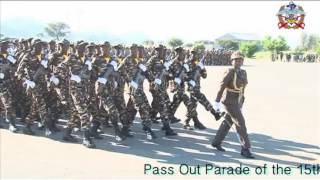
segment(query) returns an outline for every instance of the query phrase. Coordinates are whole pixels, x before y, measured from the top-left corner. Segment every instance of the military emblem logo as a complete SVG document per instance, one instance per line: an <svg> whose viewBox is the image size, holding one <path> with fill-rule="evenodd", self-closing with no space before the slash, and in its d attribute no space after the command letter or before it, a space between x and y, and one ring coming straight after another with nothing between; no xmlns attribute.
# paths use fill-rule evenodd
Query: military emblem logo
<svg viewBox="0 0 320 180"><path fill-rule="evenodd" d="M277 14L279 20L278 25L279 29L283 28L286 29L300 29L298 28L304 29L305 25L304 21L305 15L305 13L302 7L298 5L297 5L291 1L288 5L285 5L281 6Z"/></svg>

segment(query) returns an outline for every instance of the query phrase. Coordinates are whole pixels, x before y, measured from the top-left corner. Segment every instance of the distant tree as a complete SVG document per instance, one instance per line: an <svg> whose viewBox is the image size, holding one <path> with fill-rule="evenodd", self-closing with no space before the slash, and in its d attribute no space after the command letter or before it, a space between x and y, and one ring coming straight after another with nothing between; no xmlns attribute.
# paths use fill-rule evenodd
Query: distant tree
<svg viewBox="0 0 320 180"><path fill-rule="evenodd" d="M194 48L198 50L203 51L205 50L205 45L202 43L195 43L193 47Z"/></svg>
<svg viewBox="0 0 320 180"><path fill-rule="evenodd" d="M289 50L289 46L288 46L286 41L284 37L280 36L276 39L272 39L272 37L270 36L268 36L262 41L263 47L265 50L273 52L274 51L278 52L283 51Z"/></svg>
<svg viewBox="0 0 320 180"><path fill-rule="evenodd" d="M69 31L70 27L68 25L62 22L58 22L56 23L49 23L45 29L44 29L48 36L49 36L57 40L59 40L64 37L71 32Z"/></svg>
<svg viewBox="0 0 320 180"><path fill-rule="evenodd" d="M3 39L5 37L4 34L0 34L0 39Z"/></svg>
<svg viewBox="0 0 320 180"><path fill-rule="evenodd" d="M317 45L316 50L316 52L319 56L320 54L320 41L319 39Z"/></svg>
<svg viewBox="0 0 320 180"><path fill-rule="evenodd" d="M308 35L307 34L303 32L302 34L301 32L300 39L299 49L304 50L308 49L307 48Z"/></svg>
<svg viewBox="0 0 320 180"><path fill-rule="evenodd" d="M184 45L186 46L185 47L189 48L193 47L193 43L188 43Z"/></svg>
<svg viewBox="0 0 320 180"><path fill-rule="evenodd" d="M193 42L196 44L201 43L205 45L213 45L214 43L214 41L206 40L201 40Z"/></svg>
<svg viewBox="0 0 320 180"><path fill-rule="evenodd" d="M220 46L221 46L226 49L230 49L237 50L239 49L239 43L235 41L227 40L217 40L217 44Z"/></svg>
<svg viewBox="0 0 320 180"><path fill-rule="evenodd" d="M255 41L249 41L247 42L242 42L240 46L240 51L247 57L251 58L259 49L259 43Z"/></svg>
<svg viewBox="0 0 320 180"><path fill-rule="evenodd" d="M308 36L308 39L306 44L306 48L309 50L315 50L317 46L317 44L319 40L320 39L318 35L314 34L312 34Z"/></svg>
<svg viewBox="0 0 320 180"><path fill-rule="evenodd" d="M168 45L172 47L173 48L175 48L183 45L183 41L180 39L176 38L172 38L168 41Z"/></svg>

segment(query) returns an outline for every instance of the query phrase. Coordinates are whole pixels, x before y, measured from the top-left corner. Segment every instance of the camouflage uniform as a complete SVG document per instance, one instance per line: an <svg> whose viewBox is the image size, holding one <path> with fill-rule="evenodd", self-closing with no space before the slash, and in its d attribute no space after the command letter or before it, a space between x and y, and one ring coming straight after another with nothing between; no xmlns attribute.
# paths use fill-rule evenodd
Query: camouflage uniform
<svg viewBox="0 0 320 180"><path fill-rule="evenodd" d="M85 87L86 83L88 79L88 73L90 70L90 66L86 60L86 57L79 52L80 48L82 50L88 44L86 43L82 42L77 45L77 54L73 54L73 53L69 55L69 59L67 61L67 65L70 71L69 72L71 76L69 82L70 93L74 107L70 121L68 123L69 127L72 126L76 126L76 123L80 118L81 128L84 134L83 144L87 147L91 148L96 147L91 139L89 131L90 127L90 116L88 110L87 98L86 93L87 87Z"/></svg>
<svg viewBox="0 0 320 180"><path fill-rule="evenodd" d="M154 133L152 132L151 128L150 111L150 107L146 96L143 90L143 81L146 76L147 71L146 68L139 63L141 60L132 56L127 56L120 66L119 68L119 72L124 75L125 79L125 81L129 84L130 90L130 96L132 101L132 105L134 104L135 109L139 112L141 117L143 128L143 129L147 135L147 138L154 138L156 137ZM133 45L130 49L134 50L137 48Z"/></svg>
<svg viewBox="0 0 320 180"><path fill-rule="evenodd" d="M175 58L173 63L170 68L170 72L173 74L174 80L173 79L174 84L173 85L174 87L171 92L175 93L173 96L173 100L171 104L170 103L171 118L174 118L174 115L179 106L182 101L187 108L187 112L186 116L192 118L192 105L189 97L185 92L185 83L187 80L187 74L189 70L189 66L185 63L183 61L185 57L182 57L185 55L180 55L182 56L181 58L179 54L176 58ZM180 53L180 51L183 51L183 49L178 48L175 50L179 52L178 53ZM184 127L186 128L190 128L191 130L191 127Z"/></svg>
<svg viewBox="0 0 320 180"><path fill-rule="evenodd" d="M193 55L190 60L189 64L190 70L188 74L188 90L190 93L191 108L190 117L189 115L185 123L188 127L191 117L193 119L195 128L201 129L205 129L206 127L198 120L197 115L196 109L197 105L197 102L199 102L205 107L207 111L209 111L214 115L217 120L220 119L219 114L216 113L211 104L203 93L201 93L200 88L200 81L201 77L206 78L207 77L207 73L205 68L203 64L201 59L200 63L197 54L197 52L193 51Z"/></svg>
<svg viewBox="0 0 320 180"><path fill-rule="evenodd" d="M149 69L152 73L152 75L154 79L155 80L150 83L150 90L153 96L152 108L155 108L157 112L158 110L163 124L163 130L167 131L166 132L166 135L178 135L171 129L170 124L170 100L167 91L169 79L169 68L172 62L172 60L170 60L170 62L168 57L166 62L163 62L163 59L161 59L161 53L165 52L165 50L163 46L159 46L157 50L159 54L150 58L147 63L147 69Z"/></svg>
<svg viewBox="0 0 320 180"><path fill-rule="evenodd" d="M13 65L15 63L16 59L11 55L7 53L6 46L7 42L4 42L0 44L1 55L0 53L0 101L3 106L3 110L5 111L5 118L8 119L9 123L9 130L13 132L17 132L16 124L15 126L16 116L15 111L13 107L13 100L12 95L9 89L9 87L12 82L12 80L10 76L12 76L12 70L14 70Z"/></svg>
<svg viewBox="0 0 320 180"><path fill-rule="evenodd" d="M31 126L33 122L37 117L38 112L41 118L41 122L45 125L46 129L46 135L50 135L52 130L52 122L50 118L47 110L47 106L45 101L45 97L47 89L47 81L49 73L48 65L48 61L42 58L41 54L35 51L39 45L41 49L42 43L39 39L39 41L35 41L33 45L34 49L29 53L27 53L21 61L17 70L17 74L19 78L23 77L25 81L23 82L26 87L26 92L30 95L31 99L31 104L30 111L25 120L26 122L26 126L23 133L30 134L34 134L31 129Z"/></svg>
<svg viewBox="0 0 320 180"><path fill-rule="evenodd" d="M128 134L129 136L128 131L129 127L128 126L127 119L122 119L120 118L120 114L117 107L117 104L112 93L114 91L116 84L118 73L116 73L118 70L118 65L116 57L112 58L112 60L110 60L106 57L102 57L101 56L100 61L105 61L106 62L101 63L100 62L99 71L100 71L99 76L95 85L96 89L96 94L99 100L99 107L105 111L110 115L110 119L114 128L115 132L116 140L120 141L125 139ZM122 130L120 130L118 123L120 120L123 126ZM108 64L106 61L109 61L107 60L111 61Z"/></svg>

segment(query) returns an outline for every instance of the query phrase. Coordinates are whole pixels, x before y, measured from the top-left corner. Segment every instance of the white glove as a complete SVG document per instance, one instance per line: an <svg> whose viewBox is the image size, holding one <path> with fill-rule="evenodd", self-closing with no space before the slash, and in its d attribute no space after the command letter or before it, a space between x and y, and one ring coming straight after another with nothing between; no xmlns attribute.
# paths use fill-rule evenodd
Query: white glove
<svg viewBox="0 0 320 180"><path fill-rule="evenodd" d="M202 71L203 68L204 70L204 66L202 62L198 63L198 65Z"/></svg>
<svg viewBox="0 0 320 180"><path fill-rule="evenodd" d="M117 88L118 84L115 80L114 83L114 88Z"/></svg>
<svg viewBox="0 0 320 180"><path fill-rule="evenodd" d="M98 82L105 85L107 83L107 79L105 78L101 78L100 76L97 80Z"/></svg>
<svg viewBox="0 0 320 180"><path fill-rule="evenodd" d="M135 89L139 88L138 87L138 84L136 82L132 81L131 80L130 85Z"/></svg>
<svg viewBox="0 0 320 180"><path fill-rule="evenodd" d="M160 78L159 80L158 78L154 80L155 83L159 85L161 85L162 82Z"/></svg>
<svg viewBox="0 0 320 180"><path fill-rule="evenodd" d="M186 70L186 72L190 72L188 71L190 70L188 64L185 64L183 65Z"/></svg>
<svg viewBox="0 0 320 180"><path fill-rule="evenodd" d="M196 84L195 81L191 80L189 82L190 86L191 84L194 88Z"/></svg>
<svg viewBox="0 0 320 180"><path fill-rule="evenodd" d="M111 65L113 66L115 72L116 71L118 70L118 65L116 61L111 61L110 64Z"/></svg>
<svg viewBox="0 0 320 180"><path fill-rule="evenodd" d="M13 64L17 63L16 62L16 59L12 56L10 55L6 58Z"/></svg>
<svg viewBox="0 0 320 180"><path fill-rule="evenodd" d="M4 73L0 73L0 79L4 79L4 75L5 77Z"/></svg>
<svg viewBox="0 0 320 180"><path fill-rule="evenodd" d="M23 83L26 84L28 90L30 87L32 90L35 86L35 83L33 81L27 80Z"/></svg>
<svg viewBox="0 0 320 180"><path fill-rule="evenodd" d="M48 61L44 60L43 61L42 59L41 64L44 68L47 68L48 66Z"/></svg>
<svg viewBox="0 0 320 180"><path fill-rule="evenodd" d="M60 84L59 83L59 79L53 75L51 76L49 81L52 82L56 85Z"/></svg>
<svg viewBox="0 0 320 180"><path fill-rule="evenodd" d="M169 70L169 68L171 64L170 60L168 63L168 61L164 63L164 68L165 66L166 70Z"/></svg>
<svg viewBox="0 0 320 180"><path fill-rule="evenodd" d="M221 112L223 108L223 106L221 102L217 102L215 101L213 105L214 110L218 112Z"/></svg>
<svg viewBox="0 0 320 180"><path fill-rule="evenodd" d="M67 104L67 101L61 101L61 105L62 103L63 105Z"/></svg>
<svg viewBox="0 0 320 180"><path fill-rule="evenodd" d="M174 80L176 83L180 85L181 83L181 79L176 77Z"/></svg>
<svg viewBox="0 0 320 180"><path fill-rule="evenodd" d="M88 70L91 71L92 69L92 64L90 60L88 60L85 62L85 66L86 64L88 66Z"/></svg>
<svg viewBox="0 0 320 180"><path fill-rule="evenodd" d="M72 73L70 80L77 81L75 82L80 83L81 82L81 78L77 75L73 75Z"/></svg>
<svg viewBox="0 0 320 180"><path fill-rule="evenodd" d="M145 66L143 64L139 64L139 68L144 72L147 70Z"/></svg>

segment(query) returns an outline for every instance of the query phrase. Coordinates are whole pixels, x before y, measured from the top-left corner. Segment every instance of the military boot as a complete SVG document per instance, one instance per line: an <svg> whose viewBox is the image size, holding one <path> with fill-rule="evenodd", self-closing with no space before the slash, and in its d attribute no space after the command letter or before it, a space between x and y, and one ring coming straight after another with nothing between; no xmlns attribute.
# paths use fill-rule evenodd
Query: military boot
<svg viewBox="0 0 320 180"><path fill-rule="evenodd" d="M16 125L14 120L9 120L9 131L15 133L18 131L19 131L19 130Z"/></svg>
<svg viewBox="0 0 320 180"><path fill-rule="evenodd" d="M166 136L174 136L178 134L174 132L170 126L169 123L165 123L164 125L165 133Z"/></svg>
<svg viewBox="0 0 320 180"><path fill-rule="evenodd" d="M171 124L177 123L181 121L181 119L177 118L174 116L171 118Z"/></svg>
<svg viewBox="0 0 320 180"><path fill-rule="evenodd" d="M190 118L188 117L185 121L184 129L190 130L194 130L193 129L190 125Z"/></svg>
<svg viewBox="0 0 320 180"><path fill-rule="evenodd" d="M34 135L36 134L32 131L31 126L32 125L28 124L24 127L23 132L25 134L30 135Z"/></svg>
<svg viewBox="0 0 320 180"><path fill-rule="evenodd" d="M94 139L98 139L100 140L104 138L100 136L98 132L97 132L100 125L100 122L96 121L93 121L91 125L90 132L90 136L94 138Z"/></svg>
<svg viewBox="0 0 320 180"><path fill-rule="evenodd" d="M199 121L197 117L194 117L193 119L194 123L194 126L196 129L203 130L207 128Z"/></svg>
<svg viewBox="0 0 320 180"><path fill-rule="evenodd" d="M128 137L132 138L133 136L130 132L129 127L128 126L124 126L121 130L121 132L122 136L127 137Z"/></svg>
<svg viewBox="0 0 320 180"><path fill-rule="evenodd" d="M90 133L89 130L84 130L83 135L83 140L82 144L88 148L94 148L96 147L94 143L90 137Z"/></svg>
<svg viewBox="0 0 320 180"><path fill-rule="evenodd" d="M117 125L115 128L115 137L116 141L120 142L121 141L125 140L126 139L126 135L125 137L120 130L120 129Z"/></svg>
<svg viewBox="0 0 320 180"><path fill-rule="evenodd" d="M144 125L143 130L146 134L148 140L156 139L157 137L153 131L152 131L150 127L145 126Z"/></svg>
<svg viewBox="0 0 320 180"><path fill-rule="evenodd" d="M71 135L72 131L72 128L67 127L65 130L63 138L64 141L71 142L79 142Z"/></svg>

